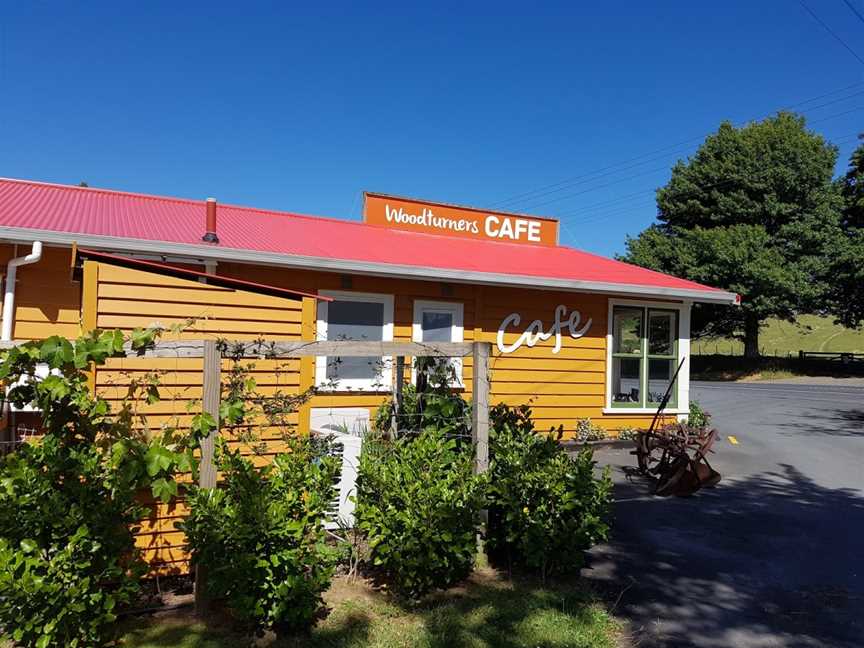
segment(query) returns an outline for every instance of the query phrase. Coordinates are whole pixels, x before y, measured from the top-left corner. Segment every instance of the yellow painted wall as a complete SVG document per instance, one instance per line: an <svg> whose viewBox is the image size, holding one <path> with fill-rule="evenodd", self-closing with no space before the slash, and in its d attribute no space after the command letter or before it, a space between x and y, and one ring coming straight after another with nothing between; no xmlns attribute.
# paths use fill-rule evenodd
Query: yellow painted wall
<svg viewBox="0 0 864 648"><path fill-rule="evenodd" d="M482 340L492 343L490 403L531 404L539 430L563 425L566 437L573 436L578 419L589 417L614 434L623 426L647 426L651 416L631 414L604 415L608 297L597 295L358 276L222 263L218 274L309 292L340 290L394 295L394 340L411 340L415 299L463 303L465 341ZM55 333L74 338L84 326L129 330L135 327L183 325L183 331L166 337L296 340L315 340L316 300L308 297L298 301L228 289L87 260L81 283L70 281L69 250L46 248L42 263L20 269L15 338L42 338ZM114 359L94 375L94 386L106 397L118 404L130 379L151 370L162 372L162 402L140 408L152 430L164 425L183 427L189 424L188 402L201 396L201 363L198 359ZM538 318L549 329L558 303L579 311L593 322L585 336L575 341L564 332L561 352L552 354L554 339L502 355L495 346L499 323L510 313L519 312L522 325L508 330L504 343L511 344L531 321ZM182 500L171 507L154 503L154 515L142 525L137 541L156 572L169 573L187 569L182 534L173 529L173 522L185 513ZM314 359L278 361L256 361L255 376L263 392L298 392L314 384ZM296 421L301 431L308 430L309 407L368 407L371 413L388 397L384 394L351 392L318 395L298 413ZM281 450L281 431L263 431L268 455ZM465 394L470 394L473 371L471 358L464 359ZM15 253L10 246L0 246L0 267Z"/></svg>
<svg viewBox="0 0 864 648"><path fill-rule="evenodd" d="M590 418L614 435L624 426L645 427L652 418L643 414L604 414L608 296L557 291L467 285L289 270L278 268L253 268L239 264L220 264L218 273L304 291L333 290L377 293L394 295L394 341L411 341L414 300L433 300L462 303L464 308L464 341L483 340L493 344L490 403L531 404L539 430L563 425L566 439L573 436L578 419ZM560 304L581 311L584 323L589 317L594 321L585 336L575 341L563 332L561 351L553 355L554 340L542 342L533 348L525 346L511 354L501 354L495 346L499 324L509 313L518 312L522 317L520 327L509 328L504 344L512 344L531 321L539 318L547 331L554 321L554 308ZM388 396L374 393L351 392L315 396L311 402L311 407L369 407L371 414ZM304 339L315 339L315 316L307 312L302 333ZM465 358L463 374L466 394L470 395L473 370L471 358ZM313 359L304 359L308 371L314 374Z"/></svg>
<svg viewBox="0 0 864 648"><path fill-rule="evenodd" d="M117 328L126 331L136 327L183 327L166 333L163 339L181 339L286 340L299 338L303 302L207 285L193 280L179 279L86 260L84 270L86 318L100 328ZM155 371L159 373L161 401L152 405L140 404L137 411L146 416L147 426L152 433L165 426L186 430L195 412L200 411L200 402L191 411L187 405L202 398L202 360L186 358L125 358L110 360L95 373L96 390L115 408L119 408L131 380ZM135 540L156 574L178 573L188 570L188 557L183 549L184 535L174 528L174 523L185 515L185 503L181 499L170 506L151 501L146 502L154 513L142 524ZM298 393L301 381L299 360L255 360L244 361L244 365L254 365L248 373L257 380L258 392L267 395L279 390L285 393ZM266 450L255 461L265 461L285 447L282 430L263 425L256 430ZM251 445L230 437L229 444L251 454ZM229 371L231 363L227 359L223 363L223 376ZM297 424L297 414L290 421Z"/></svg>
<svg viewBox="0 0 864 648"><path fill-rule="evenodd" d="M15 324L13 328L13 339L40 339L58 335L75 338L80 332L81 300L81 285L71 280L70 271L71 251L67 248L44 247L42 260L38 263L18 268L17 274L15 308ZM8 262L13 258L30 253L30 246L22 245L16 246L3 243L0 247L0 271L3 275L3 288L0 292L0 302L5 294L5 273Z"/></svg>

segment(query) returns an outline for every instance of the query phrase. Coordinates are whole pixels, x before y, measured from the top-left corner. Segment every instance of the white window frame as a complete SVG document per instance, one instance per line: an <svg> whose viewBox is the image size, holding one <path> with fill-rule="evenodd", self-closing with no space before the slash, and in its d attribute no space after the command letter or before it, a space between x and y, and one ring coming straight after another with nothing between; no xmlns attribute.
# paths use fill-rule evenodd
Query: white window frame
<svg viewBox="0 0 864 648"><path fill-rule="evenodd" d="M327 370L328 356L316 356L316 387L336 392L348 391L387 392L392 391L392 356L382 357L382 373L378 379L339 379L334 386L327 378ZM320 295L332 298L336 301L358 301L383 304L383 316L382 341L393 341L394 295L385 294L345 291L319 290ZM316 336L318 341L327 341L329 302L321 301L317 307L317 317Z"/></svg>
<svg viewBox="0 0 864 648"><path fill-rule="evenodd" d="M412 338L414 342L423 342L422 316L424 312L440 312L452 314L451 337L450 342L464 342L464 304L460 302L452 302L425 300L414 300ZM457 380L450 386L457 387L463 387L463 362L461 357L452 359ZM412 369L412 380L416 385L416 369Z"/></svg>
<svg viewBox="0 0 864 648"><path fill-rule="evenodd" d="M644 301L609 298L608 303L606 348L606 381L604 414L612 414L625 416L631 414L654 414L658 408L654 407L625 408L612 406L612 358L614 342L613 337L613 314L615 306L632 306L640 308L674 310L678 312L678 362L685 361L677 378L677 407L667 408L664 413L678 416L679 420L685 420L689 414L690 350L690 317L692 302L672 302Z"/></svg>

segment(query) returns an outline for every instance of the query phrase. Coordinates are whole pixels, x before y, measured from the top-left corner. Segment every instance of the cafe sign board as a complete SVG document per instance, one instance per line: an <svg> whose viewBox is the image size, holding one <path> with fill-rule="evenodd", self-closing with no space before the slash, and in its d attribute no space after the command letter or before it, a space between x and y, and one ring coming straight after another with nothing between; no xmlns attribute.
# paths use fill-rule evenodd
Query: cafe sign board
<svg viewBox="0 0 864 648"><path fill-rule="evenodd" d="M478 209L428 201L364 192L364 222L370 225L415 232L532 245L556 246L558 242L558 221L547 218Z"/></svg>

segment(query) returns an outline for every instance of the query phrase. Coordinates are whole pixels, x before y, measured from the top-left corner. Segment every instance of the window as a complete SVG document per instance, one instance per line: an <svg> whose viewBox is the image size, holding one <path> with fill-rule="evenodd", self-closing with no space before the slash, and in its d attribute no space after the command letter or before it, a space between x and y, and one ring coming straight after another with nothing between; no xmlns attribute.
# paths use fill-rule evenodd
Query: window
<svg viewBox="0 0 864 648"><path fill-rule="evenodd" d="M461 303L426 301L418 301L414 302L413 332L412 339L416 342L463 342L463 307ZM456 380L454 386L462 386L462 358L451 358L441 360L451 365L454 369Z"/></svg>
<svg viewBox="0 0 864 648"><path fill-rule="evenodd" d="M389 295L327 291L321 291L322 295L335 298L333 302L321 302L318 306L317 334L319 340L393 341L393 297ZM316 385L321 386L331 386L335 390L388 391L391 386L391 358L365 357L317 357L316 362Z"/></svg>
<svg viewBox="0 0 864 648"><path fill-rule="evenodd" d="M650 408L659 405L677 369L679 333L678 310L636 306L614 306L612 311L611 342L611 386L610 403L613 408ZM671 409L677 406L677 389L673 388L668 405Z"/></svg>

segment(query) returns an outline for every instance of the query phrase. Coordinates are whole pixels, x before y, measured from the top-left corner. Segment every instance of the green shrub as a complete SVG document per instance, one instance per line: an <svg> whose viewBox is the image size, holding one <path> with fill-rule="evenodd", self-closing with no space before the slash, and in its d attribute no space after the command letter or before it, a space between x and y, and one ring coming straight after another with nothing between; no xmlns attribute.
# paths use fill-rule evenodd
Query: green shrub
<svg viewBox="0 0 864 648"><path fill-rule="evenodd" d="M690 403L687 424L691 427L703 429L709 426L711 415L703 409L697 401L691 399Z"/></svg>
<svg viewBox="0 0 864 648"><path fill-rule="evenodd" d="M236 618L250 628L259 631L297 629L310 625L321 603L321 594L329 587L335 563L336 553L325 544L324 518L335 495L334 483L340 469L336 457L320 453L312 440L288 437L288 451L275 457L271 464L257 468L251 459L231 450L223 440L217 449L217 463L222 479L217 489L191 488L188 500L190 512L186 520L178 525L186 534L193 563L205 570L207 595L224 600Z"/></svg>
<svg viewBox="0 0 864 648"><path fill-rule="evenodd" d="M488 490L489 522L487 534L487 546L491 557L537 569L544 580L551 571L573 569L582 565L584 551L594 544L607 538L612 486L608 468L599 479L595 474L595 464L591 450L581 450L575 458L569 456L553 434L540 435L535 432L528 406L513 408L498 404L490 411L490 465Z"/></svg>
<svg viewBox="0 0 864 648"><path fill-rule="evenodd" d="M147 511L136 502L136 494L145 486L167 501L177 491L174 470L189 470L189 455L180 453L163 438L146 440L133 426L132 403L142 396L151 402L159 399L156 381L133 382L122 409L113 416L106 401L89 393L85 367L123 353L124 338L120 332L93 333L74 342L54 337L40 343L29 343L3 353L0 378L13 385L7 398L18 407L32 404L42 412L45 434L42 439L23 446L0 461L0 628L3 636L22 646L44 648L51 646L91 647L109 642L118 609L132 600L138 589L138 581L145 568L134 547L133 527ZM142 346L152 342L156 332L135 331L132 344ZM53 372L41 381L36 378L36 364L46 362Z"/></svg>
<svg viewBox="0 0 864 648"><path fill-rule="evenodd" d="M576 430L576 439L581 442L604 440L607 436L607 432L604 428L593 423L590 418L584 418L577 421Z"/></svg>
<svg viewBox="0 0 864 648"><path fill-rule="evenodd" d="M362 451L358 475L355 518L357 525L367 538L372 564L383 572L397 594L411 598L419 597L436 588L445 588L465 578L473 567L476 550L476 536L483 499L483 478L473 474L473 458L470 452L458 449L456 442L432 427L413 437L405 437L393 442L367 440Z"/></svg>
<svg viewBox="0 0 864 648"><path fill-rule="evenodd" d="M624 426L619 430L618 437L619 440L635 440L639 432L639 429L631 426Z"/></svg>

